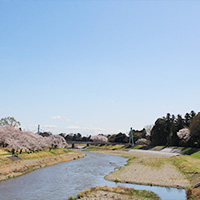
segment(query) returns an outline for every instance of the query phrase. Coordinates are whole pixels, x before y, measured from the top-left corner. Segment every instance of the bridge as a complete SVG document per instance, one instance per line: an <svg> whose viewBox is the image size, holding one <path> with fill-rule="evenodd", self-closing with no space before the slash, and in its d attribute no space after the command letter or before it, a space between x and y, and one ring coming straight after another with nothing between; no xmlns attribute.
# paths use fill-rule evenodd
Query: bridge
<svg viewBox="0 0 200 200"><path fill-rule="evenodd" d="M96 144L94 142L90 141L73 141L69 140L71 141L66 141L68 145L69 149L71 145L71 148L82 149L89 147L91 144Z"/></svg>

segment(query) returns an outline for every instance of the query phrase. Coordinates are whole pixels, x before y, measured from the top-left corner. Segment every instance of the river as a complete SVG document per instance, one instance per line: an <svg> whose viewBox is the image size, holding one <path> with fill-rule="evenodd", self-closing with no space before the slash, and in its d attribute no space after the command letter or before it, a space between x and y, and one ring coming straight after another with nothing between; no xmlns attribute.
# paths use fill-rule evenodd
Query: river
<svg viewBox="0 0 200 200"><path fill-rule="evenodd" d="M116 185L116 183L109 181L105 180L104 176L108 174L115 169L125 164L127 159L120 157L112 156L98 153L90 152L85 152L88 156L73 161L62 163L55 165L39 169L19 177L4 181L0 182L0 199L3 200L67 200L70 195L76 196L79 192L85 189L89 189L95 186L102 186L107 185L112 187ZM133 187L136 189L143 189L152 191L156 193L160 196L162 200L185 200L185 190L181 189L150 186L146 186L130 184L123 184L119 183L117 185L121 185L125 187Z"/></svg>

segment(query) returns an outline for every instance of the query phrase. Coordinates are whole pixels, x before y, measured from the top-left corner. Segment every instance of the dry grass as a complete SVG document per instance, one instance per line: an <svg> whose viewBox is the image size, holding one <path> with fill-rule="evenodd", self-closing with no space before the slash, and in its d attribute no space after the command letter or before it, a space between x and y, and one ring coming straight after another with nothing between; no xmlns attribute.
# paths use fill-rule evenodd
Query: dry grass
<svg viewBox="0 0 200 200"><path fill-rule="evenodd" d="M95 187L91 188L91 190L86 190L83 192L79 193L78 197L82 199L141 199L149 199L156 200L161 199L154 193L149 191L141 190L136 190L132 188L124 188L120 186L116 187L100 186ZM103 193L101 192L99 191L103 191ZM103 198L102 197L103 195Z"/></svg>
<svg viewBox="0 0 200 200"><path fill-rule="evenodd" d="M140 163L143 165L155 168L159 168L163 165L167 163L165 162L168 162L168 159L164 158L153 158L151 159L140 160L142 161Z"/></svg>
<svg viewBox="0 0 200 200"><path fill-rule="evenodd" d="M71 152L71 150L63 149L64 148L61 148L57 149L52 149L49 153L49 150L45 150L28 154L27 152L23 151L22 154L17 155L24 160L30 160L43 158L47 157L51 157L59 155L63 155L67 153L65 152ZM12 156L12 154L13 153L9 152L9 149L1 148L0 149L0 167L3 163L4 164L10 163L10 159L6 158L9 156Z"/></svg>
<svg viewBox="0 0 200 200"><path fill-rule="evenodd" d="M87 151L92 151L107 150L114 150L121 149L122 150L124 145L113 145L107 144L102 146L100 145L96 146L94 145L90 145L90 148L88 149L85 150Z"/></svg>
<svg viewBox="0 0 200 200"><path fill-rule="evenodd" d="M190 180L193 186L199 183L200 179L200 152L196 152L190 156L181 156L174 160L175 165L179 168L179 170L187 176ZM191 188L188 190L187 191L187 199L190 200L199 200L200 198L200 187L196 188Z"/></svg>
<svg viewBox="0 0 200 200"><path fill-rule="evenodd" d="M24 156L30 156L26 159L18 161L12 161L7 158L0 156L0 181L3 180L14 177L19 176L26 173L39 168L51 165L57 164L61 162L64 162L83 157L85 154L79 151L74 150L73 152L67 153L61 149L56 152L40 152L29 154L22 154L22 158Z"/></svg>
<svg viewBox="0 0 200 200"><path fill-rule="evenodd" d="M47 157L52 156L66 154L65 150L66 151L70 152L66 149L59 148L61 149L53 149L50 151L48 150L36 152L30 154L24 153L20 155L19 156L23 159L35 159Z"/></svg>
<svg viewBox="0 0 200 200"><path fill-rule="evenodd" d="M190 156L181 156L177 157L172 157L171 159L174 164L181 172L182 173L190 180L192 185L194 185L198 183L200 179L200 159L194 158Z"/></svg>
<svg viewBox="0 0 200 200"><path fill-rule="evenodd" d="M11 160L5 157L1 156L0 157L0 167L2 163L3 164L5 164L8 163L6 164L13 162Z"/></svg>
<svg viewBox="0 0 200 200"><path fill-rule="evenodd" d="M199 200L200 198L200 188L192 188L188 190L187 190L186 194L187 192L187 200Z"/></svg>
<svg viewBox="0 0 200 200"><path fill-rule="evenodd" d="M50 152L47 148L47 150L40 151L38 152L36 151L33 153L28 154L28 153L24 151L20 154L18 154L19 157L25 160L32 159L36 159L40 158L49 157L53 156L58 155L66 154L66 152L70 152L71 151L66 149L60 148L56 149L52 149ZM4 149L2 148L0 148L0 158L7 156L12 155L10 151L10 153Z"/></svg>
<svg viewBox="0 0 200 200"><path fill-rule="evenodd" d="M125 182L138 184L151 185L163 186L170 187L174 187L187 188L191 186L190 183L184 175L178 171L176 167L175 167L170 159L164 156L156 154L152 154L146 153L148 154L138 152L116 151L102 151L102 153L106 153L112 155L119 156L123 156L130 159L126 166L122 167L118 170L110 173L110 174L105 177L107 180L114 181L116 180L120 182ZM135 158L131 160L130 158Z"/></svg>
<svg viewBox="0 0 200 200"><path fill-rule="evenodd" d="M23 154L19 155L21 158L25 160L32 159L44 158L45 157L52 156L52 154L48 152L42 152L44 151L40 152L37 152L29 154Z"/></svg>
<svg viewBox="0 0 200 200"><path fill-rule="evenodd" d="M7 150L6 152L5 149L1 148L0 148L0 156L3 155L8 154Z"/></svg>

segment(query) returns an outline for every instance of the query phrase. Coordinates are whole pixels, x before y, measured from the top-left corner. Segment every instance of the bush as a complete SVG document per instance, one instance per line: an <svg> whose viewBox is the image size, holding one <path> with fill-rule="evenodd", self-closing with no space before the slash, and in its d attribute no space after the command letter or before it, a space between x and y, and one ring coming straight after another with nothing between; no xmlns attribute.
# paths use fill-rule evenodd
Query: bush
<svg viewBox="0 0 200 200"><path fill-rule="evenodd" d="M72 196L74 195L70 195L68 199L69 200L74 200L76 199Z"/></svg>
<svg viewBox="0 0 200 200"><path fill-rule="evenodd" d="M149 145L150 143L151 142L144 138L140 138L142 139L138 139L136 142L137 145Z"/></svg>

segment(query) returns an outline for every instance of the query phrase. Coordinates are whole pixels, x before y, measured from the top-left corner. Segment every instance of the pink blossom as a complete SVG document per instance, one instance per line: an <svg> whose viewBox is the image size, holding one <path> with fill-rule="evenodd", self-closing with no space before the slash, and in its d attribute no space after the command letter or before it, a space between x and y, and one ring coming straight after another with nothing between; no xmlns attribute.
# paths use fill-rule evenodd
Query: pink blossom
<svg viewBox="0 0 200 200"><path fill-rule="evenodd" d="M58 135L51 135L48 137L44 137L48 146L57 146L61 147L66 145L67 144L65 140L62 136Z"/></svg>
<svg viewBox="0 0 200 200"><path fill-rule="evenodd" d="M104 136L100 135L96 135L98 136L92 136L91 139L92 140L96 143L107 143L108 142L108 138Z"/></svg>
<svg viewBox="0 0 200 200"><path fill-rule="evenodd" d="M12 126L7 125L5 126L0 126L0 144L7 145L8 147L16 150L20 149L29 150L41 150L48 146L56 145L57 146L65 146L66 144L66 142L64 138L58 135L52 135L48 137L43 137L40 135L31 132L23 131L18 130L20 129L15 128Z"/></svg>
<svg viewBox="0 0 200 200"><path fill-rule="evenodd" d="M189 140L190 138L190 130L188 128L184 128L180 130L177 132L178 137L181 139L185 140Z"/></svg>

